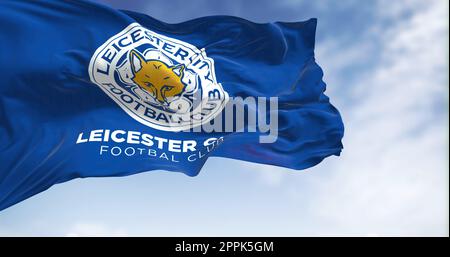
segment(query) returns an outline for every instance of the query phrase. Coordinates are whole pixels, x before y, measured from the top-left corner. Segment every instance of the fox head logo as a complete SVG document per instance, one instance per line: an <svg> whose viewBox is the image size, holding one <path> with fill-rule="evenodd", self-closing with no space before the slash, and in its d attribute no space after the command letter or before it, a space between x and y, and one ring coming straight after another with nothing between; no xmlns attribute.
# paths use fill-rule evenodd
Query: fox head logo
<svg viewBox="0 0 450 257"><path fill-rule="evenodd" d="M141 54L134 50L131 50L129 55L133 77L132 76L132 81L152 95L155 100L162 104L166 105L170 103L170 99L181 94L185 89L186 85L182 82L185 66L183 65L169 66L163 62L158 60L146 60Z"/></svg>
<svg viewBox="0 0 450 257"><path fill-rule="evenodd" d="M229 100L229 95L222 87L216 78L213 58L207 56L206 50L186 42L157 33L136 23L131 23L121 31L111 37L95 50L90 60L88 71L91 82L96 85L109 97L127 114L141 124L157 130L178 132L188 130L205 124L221 113ZM161 43L168 42L167 46ZM132 42L128 45L130 38Z"/></svg>

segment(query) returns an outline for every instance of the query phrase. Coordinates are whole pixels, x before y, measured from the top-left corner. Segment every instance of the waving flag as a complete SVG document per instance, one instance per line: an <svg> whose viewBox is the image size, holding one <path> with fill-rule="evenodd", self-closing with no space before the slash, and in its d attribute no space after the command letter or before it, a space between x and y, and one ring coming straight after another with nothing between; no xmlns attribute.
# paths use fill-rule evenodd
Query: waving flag
<svg viewBox="0 0 450 257"><path fill-rule="evenodd" d="M320 67L315 63L314 52L316 19L301 22L257 24L237 17L219 16L205 17L177 24L168 24L139 13L116 10L86 1L4 1L0 1L0 68L2 75L0 82L0 210L19 202L56 184L78 177L123 176L151 170L162 170L182 172L191 176L196 176L209 156L225 157L301 170L315 165L328 156L340 154L342 147L343 125L340 115L324 94L325 88Z"/></svg>

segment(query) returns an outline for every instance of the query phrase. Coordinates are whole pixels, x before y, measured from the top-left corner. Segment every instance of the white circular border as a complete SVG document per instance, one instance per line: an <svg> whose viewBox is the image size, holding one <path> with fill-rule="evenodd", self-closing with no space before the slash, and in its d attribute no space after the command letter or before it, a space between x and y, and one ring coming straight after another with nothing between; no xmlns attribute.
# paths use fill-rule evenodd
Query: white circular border
<svg viewBox="0 0 450 257"><path fill-rule="evenodd" d="M194 46L182 41L164 36L154 32L142 26L138 23L132 23L120 32L113 36L98 48L94 53L90 61L89 70L88 70L91 82L97 85L126 112L126 113L139 122L145 125L159 130L176 132L190 129L199 126L208 122L218 115L223 109L228 101L229 96L226 91L224 91L220 83L217 83L215 75L214 64L214 60L206 56L206 53L204 49L199 50ZM191 119L192 122L178 126L174 123L169 122L169 126L163 126L149 121L143 118L124 104L122 102L119 98L109 91L107 87L97 80L94 70L97 58L102 51L107 47L111 45L113 41L138 28L148 32L151 34L168 42L181 45L196 53L205 61L209 64L212 81L213 81L209 86L213 85L215 89L219 90L224 97L216 108L206 118L201 120ZM109 74L110 81L107 82L119 88L122 88L115 82L113 72ZM110 69L114 66L115 67L118 59L112 62ZM214 103L218 103L220 101L214 101ZM196 115L193 112L191 116Z"/></svg>

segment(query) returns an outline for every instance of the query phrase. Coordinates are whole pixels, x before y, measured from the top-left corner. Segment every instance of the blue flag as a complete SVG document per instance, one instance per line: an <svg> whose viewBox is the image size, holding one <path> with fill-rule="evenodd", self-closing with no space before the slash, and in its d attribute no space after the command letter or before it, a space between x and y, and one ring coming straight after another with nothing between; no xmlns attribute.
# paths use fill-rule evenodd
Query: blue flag
<svg viewBox="0 0 450 257"><path fill-rule="evenodd" d="M279 22L259 24L235 17L215 16L200 18L177 24L168 24L139 13L118 10L86 1L4 1L0 1L0 68L2 75L0 82L0 210L8 207L48 188L55 184L82 177L123 176L151 170L162 170L182 172L190 176L196 176L209 156L224 157L300 170L316 165L328 156L340 154L342 148L343 124L340 115L324 94L325 84L322 80L322 69L315 63L314 54L316 19L301 22L287 23Z"/></svg>

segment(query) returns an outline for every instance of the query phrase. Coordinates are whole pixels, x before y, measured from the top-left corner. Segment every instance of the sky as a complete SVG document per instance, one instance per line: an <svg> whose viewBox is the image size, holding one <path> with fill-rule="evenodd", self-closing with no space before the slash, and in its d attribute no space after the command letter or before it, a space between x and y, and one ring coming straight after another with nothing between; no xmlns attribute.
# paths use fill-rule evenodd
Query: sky
<svg viewBox="0 0 450 257"><path fill-rule="evenodd" d="M299 21L314 17L318 18L316 45L316 60L325 72L324 78L331 101L341 112L345 125L344 149L340 157L330 157L315 167L301 171L214 157L209 159L197 177L189 177L180 173L153 171L125 177L76 179L53 187L0 213L0 235L5 236L449 236L449 206L448 69L449 51L448 2L440 0L358 1L354 0L336 1L331 0L311 1L284 0L240 1L187 1L183 0L141 1L98 0L98 2L120 9L126 9L144 13L166 22L174 23L208 15L234 15L256 22Z"/></svg>

